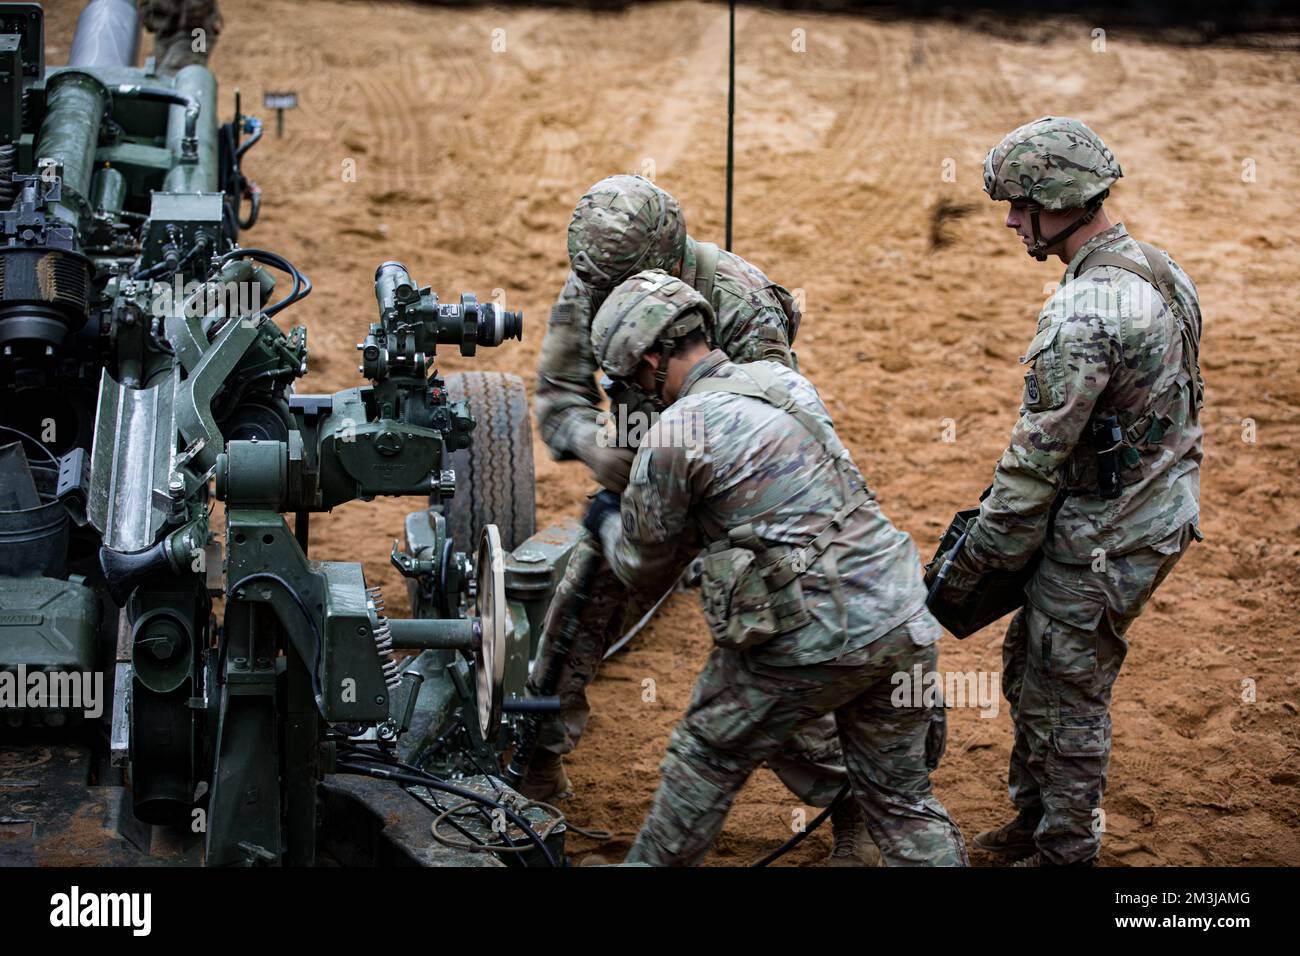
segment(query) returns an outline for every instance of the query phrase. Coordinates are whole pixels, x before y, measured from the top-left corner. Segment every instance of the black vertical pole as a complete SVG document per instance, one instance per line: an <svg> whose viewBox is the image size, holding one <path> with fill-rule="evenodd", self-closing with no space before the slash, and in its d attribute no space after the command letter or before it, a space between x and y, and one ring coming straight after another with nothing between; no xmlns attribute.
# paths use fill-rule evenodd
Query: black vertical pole
<svg viewBox="0 0 1300 956"><path fill-rule="evenodd" d="M735 62L735 0L729 0L729 64L728 87L727 126L726 210L725 227L725 249L730 252L732 248L734 145Z"/></svg>

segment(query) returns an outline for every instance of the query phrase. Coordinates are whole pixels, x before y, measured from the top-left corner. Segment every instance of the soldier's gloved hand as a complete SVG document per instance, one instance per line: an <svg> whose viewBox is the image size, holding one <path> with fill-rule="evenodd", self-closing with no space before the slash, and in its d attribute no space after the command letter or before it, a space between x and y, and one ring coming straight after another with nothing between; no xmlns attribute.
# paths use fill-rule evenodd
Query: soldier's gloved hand
<svg viewBox="0 0 1300 956"><path fill-rule="evenodd" d="M968 547L953 548L939 561L931 564L927 569L925 581L927 588L932 587L942 568L951 560L936 596L953 603L959 604L967 601L978 585L986 569L986 565L979 561Z"/></svg>
<svg viewBox="0 0 1300 956"><path fill-rule="evenodd" d="M604 447L594 444L580 456L592 471L594 477L601 486L617 495L621 495L628 485L632 462L635 457L635 450L616 447Z"/></svg>
<svg viewBox="0 0 1300 956"><path fill-rule="evenodd" d="M683 588L695 588L700 586L702 582L704 562L703 556L696 556L688 565L679 582Z"/></svg>
<svg viewBox="0 0 1300 956"><path fill-rule="evenodd" d="M611 521L618 522L620 510L620 495L606 489L599 492L591 501L582 522L584 528L598 541L602 541L602 529Z"/></svg>

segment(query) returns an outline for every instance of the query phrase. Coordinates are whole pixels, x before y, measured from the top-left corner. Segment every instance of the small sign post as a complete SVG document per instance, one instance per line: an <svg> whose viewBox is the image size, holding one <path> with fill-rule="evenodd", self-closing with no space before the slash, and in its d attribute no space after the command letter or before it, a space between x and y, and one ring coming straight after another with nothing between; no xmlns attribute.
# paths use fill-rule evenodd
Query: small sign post
<svg viewBox="0 0 1300 956"><path fill-rule="evenodd" d="M284 110L297 108L298 102L297 93L293 91L282 91L278 92L264 92L264 108L276 110L277 118L277 138L283 138L284 120Z"/></svg>

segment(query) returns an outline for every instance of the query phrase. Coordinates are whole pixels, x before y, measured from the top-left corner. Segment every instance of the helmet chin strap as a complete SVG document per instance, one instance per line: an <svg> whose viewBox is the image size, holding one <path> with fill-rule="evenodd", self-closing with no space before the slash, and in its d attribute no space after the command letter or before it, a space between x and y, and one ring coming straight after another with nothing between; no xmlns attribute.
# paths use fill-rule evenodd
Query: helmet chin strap
<svg viewBox="0 0 1300 956"><path fill-rule="evenodd" d="M1085 213L1053 236L1045 238L1041 234L1039 217L1042 207L1036 203L1031 205L1030 214L1033 242L1027 251L1037 260L1045 261L1050 249L1066 239L1076 231L1094 219L1108 193L1108 189L1091 200L1085 208Z"/></svg>
<svg viewBox="0 0 1300 956"><path fill-rule="evenodd" d="M664 387L670 358L676 346L676 339L665 338L660 341L660 361L655 373L655 390L651 400L656 410L662 412L668 405L664 395Z"/></svg>

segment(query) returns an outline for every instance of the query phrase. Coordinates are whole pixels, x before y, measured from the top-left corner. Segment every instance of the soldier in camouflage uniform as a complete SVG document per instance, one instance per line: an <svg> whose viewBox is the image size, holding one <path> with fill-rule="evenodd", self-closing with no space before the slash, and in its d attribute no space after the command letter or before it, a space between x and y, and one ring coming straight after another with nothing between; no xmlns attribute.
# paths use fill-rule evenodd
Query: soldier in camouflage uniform
<svg viewBox="0 0 1300 956"><path fill-rule="evenodd" d="M986 569L1020 568L1041 550L1041 559L1026 588L1027 604L1015 615L1004 641L1004 688L1016 728L1008 784L1018 814L1010 824L976 836L974 845L1032 866L1092 863L1100 851L1101 812L1111 746L1110 693L1127 650L1126 631L1194 538L1198 539L1202 384L1198 361L1201 315L1195 285L1166 253L1133 239L1121 224L1111 225L1101 205L1122 169L1094 132L1076 120L1046 117L1013 131L987 155L984 188L991 198L1011 203L1007 221L1038 260L1055 255L1068 264L1063 279L1039 315L1036 334L1022 362L1027 366L1020 418L979 513L942 587L944 596L959 602Z"/></svg>
<svg viewBox="0 0 1300 956"><path fill-rule="evenodd" d="M222 27L222 20L215 0L139 0L140 17L144 27L155 34L155 49L156 69L162 75L173 75L184 67L193 64L205 65ZM203 31L196 37L195 30Z"/></svg>
<svg viewBox="0 0 1300 956"><path fill-rule="evenodd" d="M635 450L604 439L600 418L601 393L595 382L599 369L590 349L591 320L613 287L640 269L658 268L679 276L710 302L716 319L712 327L713 343L736 361L769 360L794 367L791 348L801 319L790 293L742 258L688 236L681 208L673 197L643 177L617 174L593 185L577 204L567 234L572 269L551 315L541 352L535 402L541 435L556 460L582 460L603 487L621 494ZM569 615L577 615L579 626L560 679L561 716L545 721L523 793L538 799L555 799L571 790L560 759L577 745L590 713L586 692L608 647L652 606L664 589L628 588L613 574L587 535L577 541L545 627L548 635ZM772 756L770 766L800 799L812 806L828 806L846 778L833 722L829 717L803 727L787 747ZM845 804L834 816L833 864L879 863L879 856L851 805ZM652 400L634 388L612 388L611 410L617 420L617 406L647 416L656 411ZM542 641L528 688L535 694L551 654L551 640ZM587 600L574 601L574 584L584 572L594 575Z"/></svg>
<svg viewBox="0 0 1300 956"><path fill-rule="evenodd" d="M735 364L719 349L710 350L705 332L713 312L704 298L682 280L656 270L639 273L616 288L598 311L591 330L592 352L610 378L632 383L667 406L640 444L622 500L605 490L585 520L621 582L663 586L674 579L694 548L704 548L702 601L716 646L697 684L685 718L674 731L650 814L627 859L653 865L692 865L700 860L720 830L733 798L756 767L777 753L808 723L833 714L856 804L888 865L964 865L965 851L960 833L930 789L929 776L941 756L945 730L943 707L896 705L896 675L935 670L940 629L927 610L915 545L885 518L841 442L812 384L785 365L769 361Z"/></svg>

